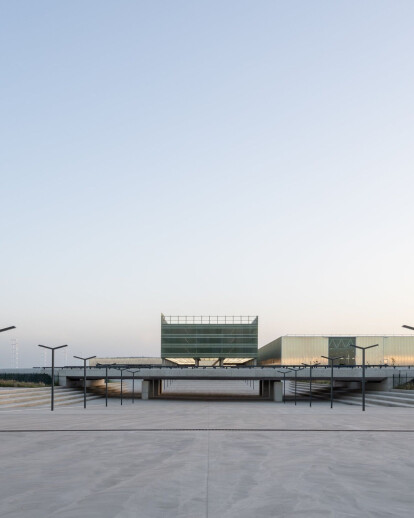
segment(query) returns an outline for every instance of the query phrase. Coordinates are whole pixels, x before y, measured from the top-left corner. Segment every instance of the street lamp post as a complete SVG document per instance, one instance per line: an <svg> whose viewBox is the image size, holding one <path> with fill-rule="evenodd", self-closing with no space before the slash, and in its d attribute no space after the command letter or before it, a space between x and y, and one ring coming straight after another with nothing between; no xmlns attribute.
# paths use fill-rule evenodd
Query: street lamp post
<svg viewBox="0 0 414 518"><path fill-rule="evenodd" d="M333 357L322 356L324 355L320 356L328 360L331 364L331 404L331 408L333 408L333 367L334 367L333 363L334 361L339 359L343 359L343 356Z"/></svg>
<svg viewBox="0 0 414 518"><path fill-rule="evenodd" d="M294 399L294 403L296 407L297 401L297 373L298 371L303 369L303 367L293 367L289 370L294 371L295 375L295 382Z"/></svg>
<svg viewBox="0 0 414 518"><path fill-rule="evenodd" d="M282 374L283 374L283 402L285 403L285 382L286 373L291 371L291 369L287 369L284 371L276 371L278 372Z"/></svg>
<svg viewBox="0 0 414 518"><path fill-rule="evenodd" d="M54 354L55 350L67 347L67 345L65 345L54 347L50 347L42 345L39 344L38 346L52 351L52 375L51 396L51 411L55 410L54 409Z"/></svg>
<svg viewBox="0 0 414 518"><path fill-rule="evenodd" d="M312 368L319 365L319 363L311 364L302 363L303 366L308 367L309 367L310 371L310 387L309 398L310 408L312 405Z"/></svg>
<svg viewBox="0 0 414 518"><path fill-rule="evenodd" d="M113 366L117 364L99 364L98 362L97 366L104 367L105 367L105 405L107 408L108 404L108 368L112 367Z"/></svg>
<svg viewBox="0 0 414 518"><path fill-rule="evenodd" d="M357 346L352 344L348 344L355 348L362 350L362 411L365 411L365 383L366 385L365 376L365 353L366 349L370 349L371 348L376 347L380 344L376 344L369 346L365 347Z"/></svg>
<svg viewBox="0 0 414 518"><path fill-rule="evenodd" d="M135 371L129 370L127 371L133 374L133 378L132 393L132 403L134 403L135 395L135 390L134 386L135 378L135 373L139 371L137 370L133 370Z"/></svg>
<svg viewBox="0 0 414 518"><path fill-rule="evenodd" d="M87 361L96 357L97 356L93 356L85 358L84 358L76 356L73 357L82 360L84 363L84 403L84 409L86 409L86 361Z"/></svg>
<svg viewBox="0 0 414 518"><path fill-rule="evenodd" d="M124 370L128 370L127 367L123 367L125 368L117 368L121 373L121 394L120 392L121 405L123 405L123 372Z"/></svg>
<svg viewBox="0 0 414 518"><path fill-rule="evenodd" d="M17 328L14 326L10 326L5 328L0 329L0 332L3 332L11 330Z"/></svg>

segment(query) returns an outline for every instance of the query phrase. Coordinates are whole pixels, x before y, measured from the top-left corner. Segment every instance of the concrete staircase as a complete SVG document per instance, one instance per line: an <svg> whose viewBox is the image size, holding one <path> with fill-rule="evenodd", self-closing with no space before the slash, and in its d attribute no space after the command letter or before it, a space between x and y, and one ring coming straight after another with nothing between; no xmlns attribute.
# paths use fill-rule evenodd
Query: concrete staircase
<svg viewBox="0 0 414 518"><path fill-rule="evenodd" d="M394 389L390 391L366 391L366 406L380 406L397 407L414 408L414 391ZM335 388L334 395L335 400L344 404L355 405L361 405L361 399L362 395L360 390L352 390L341 387ZM330 385L325 385L312 384L312 397L316 399L330 399ZM301 399L306 399L309 395L309 383L305 382L297 382L297 397ZM291 396L294 392L294 382L289 382L287 394Z"/></svg>
<svg viewBox="0 0 414 518"><path fill-rule="evenodd" d="M0 410L7 409L11 409L29 407L49 407L51 399L51 387L40 388L0 388ZM83 390L56 386L54 400L56 407L67 405L83 404ZM96 399L101 399L98 395L87 393L87 402Z"/></svg>
<svg viewBox="0 0 414 518"><path fill-rule="evenodd" d="M366 406L378 406L399 407L414 408L414 393L406 394L394 393L394 391L384 392L378 391L373 392L366 392ZM346 404L354 404L361 405L361 393L348 394L344 393L339 395L339 401ZM407 390L402 392L408 392Z"/></svg>
<svg viewBox="0 0 414 518"><path fill-rule="evenodd" d="M312 383L312 398L320 398L324 399L330 395L330 387L326 384L322 384ZM309 398L309 394L310 384L307 382L299 381L296 388L297 398L305 400ZM293 397L295 390L295 381L286 381L286 397Z"/></svg>

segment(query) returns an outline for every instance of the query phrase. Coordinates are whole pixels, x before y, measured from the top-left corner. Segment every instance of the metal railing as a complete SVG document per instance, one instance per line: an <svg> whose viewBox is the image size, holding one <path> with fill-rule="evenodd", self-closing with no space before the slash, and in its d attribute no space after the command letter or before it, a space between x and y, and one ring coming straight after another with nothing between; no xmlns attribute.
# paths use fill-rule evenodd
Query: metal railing
<svg viewBox="0 0 414 518"><path fill-rule="evenodd" d="M281 365L257 365L259 366L234 364L235 365L211 366L200 366L198 367L192 364L171 365L149 364L129 364L118 363L110 365L114 367L123 367L143 369L226 369L251 369L255 370L272 369L290 369L296 367L303 367L303 364ZM374 368L378 369L401 369L410 371L412 366L402 366L394 365L378 364L376 365L366 365L365 369L370 369ZM342 369L347 370L362 369L362 365L334 365L334 369ZM78 365L71 365L67 366L55 367L55 369L83 369L83 367ZM330 369L330 365L319 365L312 368L316 369ZM402 380L406 375L408 380L413 379L414 373L409 374L407 373L401 377ZM106 366L103 363L98 366L87 366L88 369L101 368ZM50 369L50 367L34 367L32 368L41 370ZM398 374L394 375L398 378Z"/></svg>
<svg viewBox="0 0 414 518"><path fill-rule="evenodd" d="M413 373L409 373L406 371L405 373L400 371L398 374L393 374L393 388L396 388L402 385L409 384L407 383L413 382L414 378Z"/></svg>

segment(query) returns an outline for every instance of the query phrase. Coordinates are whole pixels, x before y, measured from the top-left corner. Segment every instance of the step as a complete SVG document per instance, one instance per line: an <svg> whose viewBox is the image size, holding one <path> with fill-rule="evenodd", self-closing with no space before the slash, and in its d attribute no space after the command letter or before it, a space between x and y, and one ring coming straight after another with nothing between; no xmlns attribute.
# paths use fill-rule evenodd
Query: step
<svg viewBox="0 0 414 518"><path fill-rule="evenodd" d="M50 400L48 401L38 401L27 403L21 403L7 404L2 406L1 409L23 408L34 407L50 407ZM60 399L60 400L55 399L55 406L62 406L74 404L83 402L83 394L81 397ZM103 399L99 396L87 396L87 401L98 399Z"/></svg>
<svg viewBox="0 0 414 518"><path fill-rule="evenodd" d="M361 406L361 402L356 400L349 400L337 399L339 400L334 400L334 405L335 403L339 403L356 406ZM366 406L372 406L370 405L369 405L366 401Z"/></svg>
<svg viewBox="0 0 414 518"><path fill-rule="evenodd" d="M91 397L87 397L87 402L90 401L100 399L101 401L102 397L98 396L89 396ZM70 401L72 402L62 402L57 406L66 406L75 404L75 401ZM83 398L81 400L83 403Z"/></svg>
<svg viewBox="0 0 414 518"><path fill-rule="evenodd" d="M388 392L382 391L368 392L366 394L366 402L370 402L382 406L399 406L410 407L414 406L414 396L403 397L407 395L404 394L395 394ZM335 398L339 399L346 398L362 399L362 395L360 391L353 391L342 388L338 388L334 390ZM322 394L329 398L330 389L329 388L323 392L319 391L315 393L312 389L312 396L316 398L316 394ZM306 391L302 388L297 387L297 395L306 395ZM308 395L309 391L307 391Z"/></svg>
<svg viewBox="0 0 414 518"><path fill-rule="evenodd" d="M309 395L309 387L297 387L296 390L296 392L302 392L306 394L307 392ZM331 390L329 389L314 389L312 386L312 393L316 392L321 393L328 392ZM294 386L291 390L295 391L295 387Z"/></svg>
<svg viewBox="0 0 414 518"><path fill-rule="evenodd" d="M82 398L60 401L59 402L55 401L55 406L65 406L74 405L76 404L83 405L83 396ZM87 396L87 402L90 401L98 399L102 400L102 398L98 396ZM50 402L46 404L37 405L38 408L50 408Z"/></svg>
<svg viewBox="0 0 414 518"><path fill-rule="evenodd" d="M321 391L317 390L317 391L312 390L312 395L317 395L317 394L321 395L325 395L329 396L330 392L331 391ZM296 392L297 392L298 395L309 396L309 390L301 390L298 388ZM287 393L292 394L294 394L294 389L290 391L287 391ZM337 394L337 392L334 393Z"/></svg>
<svg viewBox="0 0 414 518"><path fill-rule="evenodd" d="M22 403L27 402L29 403L33 401L46 401L50 400L51 396L50 391L47 393L41 394L35 396L30 394L24 395L23 393L20 397L16 397L0 398L0 405L5 405L15 403ZM83 397L83 392L73 391L62 393L55 393L55 401L81 396Z"/></svg>
<svg viewBox="0 0 414 518"><path fill-rule="evenodd" d="M401 407L412 408L413 405L411 401L407 402L398 398L390 398L373 395L366 393L366 404L382 406L397 406ZM336 391L334 394L334 399L348 404L361 404L362 400L362 395L360 392L356 393L347 392L343 391ZM325 399L329 399L329 392L324 393ZM313 397L321 397L321 393L317 395L313 395Z"/></svg>
<svg viewBox="0 0 414 518"><path fill-rule="evenodd" d="M384 395L368 394L367 392L366 397L371 399L387 401L394 402L398 402L405 403L409 405L414 405L414 398L407 398L403 396L399 397L399 395L391 396L393 395Z"/></svg>
<svg viewBox="0 0 414 518"><path fill-rule="evenodd" d="M414 399L414 391L409 391L397 389L390 389L392 390L384 391L375 391L367 390L367 393L373 394L390 395L399 395L412 398Z"/></svg>
<svg viewBox="0 0 414 518"><path fill-rule="evenodd" d="M386 401L393 401L405 403L410 404L414 404L414 396L411 396L399 393L395 394L392 392L366 391L366 398L374 399L376 400L378 399ZM362 394L359 391L358 394Z"/></svg>
<svg viewBox="0 0 414 518"><path fill-rule="evenodd" d="M29 389L22 389L19 391L15 391L0 393L0 400L8 397L24 397L30 395L42 397L43 395L52 393L50 387L46 390L36 391ZM55 394L64 394L69 393L74 391L78 392L78 389L55 389Z"/></svg>
<svg viewBox="0 0 414 518"><path fill-rule="evenodd" d="M368 397L366 397L366 404L373 406L378 406L397 407L412 408L412 405L407 404L381 400L379 399L371 399ZM357 404L362 404L362 399L360 395L358 396L344 396L340 398L340 401L347 402L354 401L359 403Z"/></svg>
<svg viewBox="0 0 414 518"><path fill-rule="evenodd" d="M46 397L36 398L21 398L17 400L11 399L5 401L1 403L2 407L9 405L26 404L41 404L49 402L51 399L50 395ZM59 396L61 397L55 395L54 401L56 402L69 400L76 399L83 399L83 394L69 394L64 396Z"/></svg>
<svg viewBox="0 0 414 518"><path fill-rule="evenodd" d="M9 388L5 388L0 391L0 399L4 396L11 395L20 395L23 393L27 394L30 393L36 394L40 394L44 392L50 392L52 387L39 387L33 388L19 387L15 388L11 387ZM55 392L75 390L71 388L55 386Z"/></svg>

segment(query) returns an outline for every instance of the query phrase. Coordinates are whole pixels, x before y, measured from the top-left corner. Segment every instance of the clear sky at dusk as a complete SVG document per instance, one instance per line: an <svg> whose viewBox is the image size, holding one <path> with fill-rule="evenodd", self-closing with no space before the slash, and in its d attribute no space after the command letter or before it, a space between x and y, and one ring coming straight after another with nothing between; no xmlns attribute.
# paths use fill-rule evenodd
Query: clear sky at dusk
<svg viewBox="0 0 414 518"><path fill-rule="evenodd" d="M398 0L310 1L104 1L6 1L0 2L0 167L2 194L0 206L0 327L16 324L18 330L0 335L0 366L10 368L11 338L19 340L21 366L40 365L43 357L35 344L56 345L69 343L68 359L74 355L160 355L160 314L259 315L259 346L283 334L344 333L401 333L401 323L414 324L414 130L414 2Z"/></svg>

